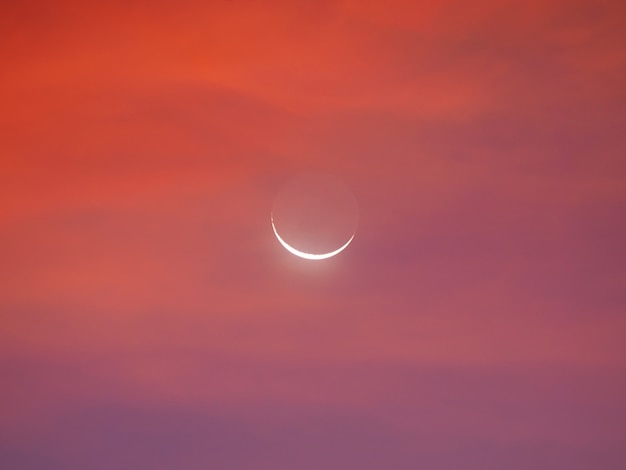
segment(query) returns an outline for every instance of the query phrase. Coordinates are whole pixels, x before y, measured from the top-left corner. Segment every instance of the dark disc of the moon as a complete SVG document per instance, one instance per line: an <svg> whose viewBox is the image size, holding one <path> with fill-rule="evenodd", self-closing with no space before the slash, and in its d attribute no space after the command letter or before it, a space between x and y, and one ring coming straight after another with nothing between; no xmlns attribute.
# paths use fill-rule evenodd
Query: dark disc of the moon
<svg viewBox="0 0 626 470"><path fill-rule="evenodd" d="M312 254L321 254L331 252L341 247L355 234L358 221L358 206L350 189L337 177L321 173L307 173L293 178L279 191L272 209L272 218L277 231L286 243L298 250Z"/></svg>

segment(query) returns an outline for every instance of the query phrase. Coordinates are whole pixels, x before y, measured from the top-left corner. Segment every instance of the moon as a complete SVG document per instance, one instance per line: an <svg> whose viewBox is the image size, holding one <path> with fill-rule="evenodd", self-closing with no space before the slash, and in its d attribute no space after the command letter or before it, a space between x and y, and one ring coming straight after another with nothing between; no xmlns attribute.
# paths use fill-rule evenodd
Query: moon
<svg viewBox="0 0 626 470"><path fill-rule="evenodd" d="M292 178L282 186L276 197L270 214L270 218L273 231L280 244L291 254L307 260L321 260L330 258L345 250L355 237L358 221L358 204L349 187L338 176L315 172L306 172Z"/></svg>
<svg viewBox="0 0 626 470"><path fill-rule="evenodd" d="M330 258L338 254L346 248L351 242L356 234L352 234L352 235L344 245L337 249L333 251L327 253L317 254L308 253L298 250L291 246L285 241L281 238L274 224L273 217L271 215L271 222L274 233L281 245L287 250L291 253L299 257L310 260L321 260Z"/></svg>

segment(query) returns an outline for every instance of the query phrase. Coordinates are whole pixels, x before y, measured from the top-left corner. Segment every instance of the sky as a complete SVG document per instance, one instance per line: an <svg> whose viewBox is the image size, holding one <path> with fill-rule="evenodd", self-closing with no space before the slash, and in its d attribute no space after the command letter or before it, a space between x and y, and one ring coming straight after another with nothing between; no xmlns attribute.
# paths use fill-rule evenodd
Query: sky
<svg viewBox="0 0 626 470"><path fill-rule="evenodd" d="M481 2L402 0L244 0L84 2L65 0L2 1L0 20L0 467L11 470L350 470L588 470L626 469L626 87L626 6L613 0L520 0ZM351 246L334 258L314 262L296 258L280 246L272 231L269 212L281 187L295 175L312 171L334 175L349 185L359 205L359 227Z"/></svg>

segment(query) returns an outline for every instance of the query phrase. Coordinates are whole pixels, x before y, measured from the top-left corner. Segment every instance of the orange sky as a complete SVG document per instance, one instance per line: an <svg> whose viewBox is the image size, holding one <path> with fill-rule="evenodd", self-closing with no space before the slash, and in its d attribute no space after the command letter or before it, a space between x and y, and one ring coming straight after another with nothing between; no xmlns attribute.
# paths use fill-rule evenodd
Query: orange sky
<svg viewBox="0 0 626 470"><path fill-rule="evenodd" d="M343 469L624 469L626 286L626 160L624 75L626 71L625 8L615 1L430 2L391 0L111 2L100 5L62 0L6 3L0 9L0 460L15 469ZM315 264L294 258L277 244L268 219L274 197L288 178L309 169L337 175L352 187L360 206L360 226L353 244L336 258Z"/></svg>

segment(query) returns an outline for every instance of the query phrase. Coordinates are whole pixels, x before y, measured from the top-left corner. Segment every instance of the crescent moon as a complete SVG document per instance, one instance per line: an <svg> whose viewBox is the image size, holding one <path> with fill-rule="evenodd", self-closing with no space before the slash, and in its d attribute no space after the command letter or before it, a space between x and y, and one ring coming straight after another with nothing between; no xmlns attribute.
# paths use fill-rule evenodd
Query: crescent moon
<svg viewBox="0 0 626 470"><path fill-rule="evenodd" d="M353 234L347 242L342 246L336 250L327 253L319 254L313 254L300 251L291 246L284 240L280 236L277 231L273 221L273 215L271 218L271 222L274 233L281 245L287 250L293 254L297 256L305 259L314 260L321 260L326 259L332 257L336 255L345 249L351 242L356 234Z"/></svg>

